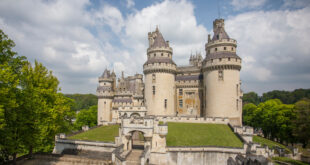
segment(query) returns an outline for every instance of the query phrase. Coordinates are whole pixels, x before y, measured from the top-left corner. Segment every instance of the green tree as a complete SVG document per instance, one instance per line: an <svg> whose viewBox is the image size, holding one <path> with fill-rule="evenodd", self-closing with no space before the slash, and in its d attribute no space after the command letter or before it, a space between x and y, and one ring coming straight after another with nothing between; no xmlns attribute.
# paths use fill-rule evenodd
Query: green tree
<svg viewBox="0 0 310 165"><path fill-rule="evenodd" d="M70 108L74 100L72 100L59 93L58 82L57 78L53 76L51 71L49 71L41 64L36 61L34 67L27 61L25 57L19 56L12 49L15 45L13 41L11 40L0 29L0 156L1 162L6 161L12 156L15 165L16 156L17 154L32 153L32 151L43 151L47 152L52 150L54 141L54 137L57 133L70 131L72 127L72 119L76 113Z"/></svg>
<svg viewBox="0 0 310 165"><path fill-rule="evenodd" d="M76 102L72 105L72 109L76 111L82 110L83 109L87 109L94 105L97 105L97 100L98 100L96 95L92 94L68 94L64 95L74 100Z"/></svg>
<svg viewBox="0 0 310 165"><path fill-rule="evenodd" d="M80 111L79 112L77 115L75 124L75 128L80 130L82 126L87 125L90 127L96 126L97 124L97 105L93 106L92 106L88 109L84 109Z"/></svg>
<svg viewBox="0 0 310 165"><path fill-rule="evenodd" d="M244 105L248 103L252 103L256 105L258 105L260 102L260 98L257 93L253 92L249 92L244 94L242 99L243 101L243 103Z"/></svg>
<svg viewBox="0 0 310 165"><path fill-rule="evenodd" d="M47 70L42 64L35 61L34 69L29 63L23 67L22 72L21 79L22 99L22 109L24 122L27 126L27 132L31 133L30 135L23 138L24 142L24 145L28 147L30 154L32 153L33 148L37 151L44 151L46 152L51 150L53 146L53 139L55 134L61 132L67 132L71 129L70 124L74 114L70 107L72 100L63 96L61 93L58 93L59 88L58 87L59 82L58 82L57 78L52 75L52 72Z"/></svg>
<svg viewBox="0 0 310 165"><path fill-rule="evenodd" d="M22 97L20 88L19 84L21 69L26 62L25 57L19 56L12 49L16 44L0 29L0 157L1 161L7 161L9 156L12 156L15 161L16 154L23 151L22 144L21 142L24 129L23 124L21 121L22 117L20 110L20 103L19 98Z"/></svg>
<svg viewBox="0 0 310 165"><path fill-rule="evenodd" d="M292 122L296 116L294 112L294 105L290 105L284 104L278 99L272 99L265 102L261 103L257 106L251 103L244 106L243 110L244 114L243 115L244 123L254 127L255 128L261 128L265 137L273 140L276 139L280 142L286 141L287 142L294 142L294 137L292 136L293 126Z"/></svg>
<svg viewBox="0 0 310 165"><path fill-rule="evenodd" d="M310 141L310 99L304 99L299 101L295 104L296 120L294 120L294 134L297 138L299 141L303 143L303 147L306 147L307 143L308 145Z"/></svg>

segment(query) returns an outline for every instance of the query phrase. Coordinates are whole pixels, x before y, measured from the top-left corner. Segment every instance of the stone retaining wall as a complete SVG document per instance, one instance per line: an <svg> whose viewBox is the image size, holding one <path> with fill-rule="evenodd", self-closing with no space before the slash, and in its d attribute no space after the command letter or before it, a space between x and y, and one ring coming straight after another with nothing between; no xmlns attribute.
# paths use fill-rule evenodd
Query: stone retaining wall
<svg viewBox="0 0 310 165"><path fill-rule="evenodd" d="M53 153L57 154L61 154L64 150L81 150L90 151L107 152L113 152L113 150L118 146L114 143L98 142L86 141L76 140L72 140L56 138L55 142L55 146L53 152Z"/></svg>

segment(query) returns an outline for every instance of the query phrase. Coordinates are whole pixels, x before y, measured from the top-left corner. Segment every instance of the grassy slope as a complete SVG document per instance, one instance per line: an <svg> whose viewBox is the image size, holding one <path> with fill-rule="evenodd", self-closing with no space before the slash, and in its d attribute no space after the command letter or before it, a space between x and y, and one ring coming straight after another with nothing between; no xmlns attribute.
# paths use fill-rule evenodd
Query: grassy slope
<svg viewBox="0 0 310 165"><path fill-rule="evenodd" d="M167 141L167 146L214 146L237 147L243 147L243 143L240 140L231 130L227 125L221 124L213 124L191 123L178 123L168 122L168 133L166 141Z"/></svg>
<svg viewBox="0 0 310 165"><path fill-rule="evenodd" d="M292 152L285 146L281 144L270 140L259 136L253 136L253 142L260 143L262 145L266 145L270 148L272 148L276 146L283 148L287 151L285 152L290 152L288 153Z"/></svg>
<svg viewBox="0 0 310 165"><path fill-rule="evenodd" d="M103 126L89 130L90 131L83 132L79 134L69 137L67 138L70 139L81 140L98 141L110 142L114 142L115 135L116 136L118 136L118 131L119 125L109 125L107 126Z"/></svg>
<svg viewBox="0 0 310 165"><path fill-rule="evenodd" d="M283 162L290 163L293 165L308 165L308 164L298 160L290 159L292 158L282 157L273 157L272 160L275 160Z"/></svg>

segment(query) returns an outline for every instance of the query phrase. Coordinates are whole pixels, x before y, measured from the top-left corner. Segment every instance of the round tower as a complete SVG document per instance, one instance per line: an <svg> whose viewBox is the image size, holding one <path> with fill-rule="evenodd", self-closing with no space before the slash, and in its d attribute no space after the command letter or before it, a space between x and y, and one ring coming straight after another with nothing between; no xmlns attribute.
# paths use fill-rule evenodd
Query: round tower
<svg viewBox="0 0 310 165"><path fill-rule="evenodd" d="M242 125L242 92L240 87L241 83L240 79L241 59L236 53L237 42L229 37L224 28L224 19L216 19L213 23L213 27L214 35L212 39L209 34L208 38L208 42L205 46L206 54L203 64L205 102L204 117L227 117L232 125Z"/></svg>
<svg viewBox="0 0 310 165"><path fill-rule="evenodd" d="M145 88L144 90L145 104L147 108L147 115L164 116L171 116L175 115L175 81L176 65L172 59L173 49L169 46L169 42L164 40L164 39L157 27L153 33L149 32L148 35L149 43L149 47L147 50L147 60L143 67L145 78Z"/></svg>
<svg viewBox="0 0 310 165"><path fill-rule="evenodd" d="M115 75L113 71L111 75L109 70L105 69L104 73L99 78L99 86L97 87L98 105L98 113L97 117L98 125L101 125L107 122L111 122L112 118L112 112L111 114L113 95L114 97L115 79Z"/></svg>

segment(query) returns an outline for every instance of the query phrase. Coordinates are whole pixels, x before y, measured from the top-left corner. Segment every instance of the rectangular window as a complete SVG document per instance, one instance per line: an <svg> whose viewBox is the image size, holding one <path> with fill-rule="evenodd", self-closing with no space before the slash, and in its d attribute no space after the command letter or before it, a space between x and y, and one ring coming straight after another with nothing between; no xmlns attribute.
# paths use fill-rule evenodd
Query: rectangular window
<svg viewBox="0 0 310 165"><path fill-rule="evenodd" d="M239 107L238 103L238 99L236 99L236 108L238 112Z"/></svg>
<svg viewBox="0 0 310 165"><path fill-rule="evenodd" d="M237 83L236 88L236 93L238 96L238 92L239 86Z"/></svg>
<svg viewBox="0 0 310 165"><path fill-rule="evenodd" d="M152 74L152 82L155 83L156 81L156 75L154 74Z"/></svg>
<svg viewBox="0 0 310 165"><path fill-rule="evenodd" d="M183 100L181 98L179 101L179 107L183 107Z"/></svg>
<svg viewBox="0 0 310 165"><path fill-rule="evenodd" d="M179 95L183 95L183 89L179 89Z"/></svg>
<svg viewBox="0 0 310 165"><path fill-rule="evenodd" d="M164 107L167 108L167 99L165 99L164 102Z"/></svg>
<svg viewBox="0 0 310 165"><path fill-rule="evenodd" d="M155 95L155 86L152 87L153 91L153 95Z"/></svg>
<svg viewBox="0 0 310 165"><path fill-rule="evenodd" d="M218 80L223 81L223 70L219 70L218 73Z"/></svg>

